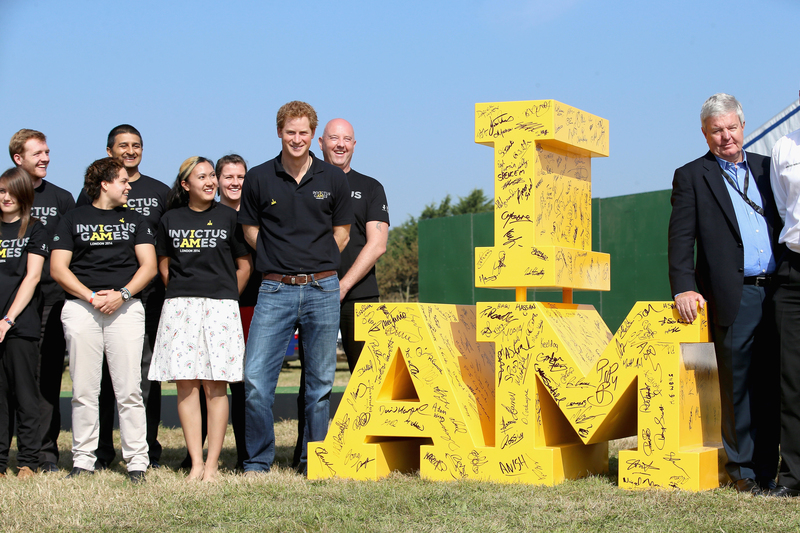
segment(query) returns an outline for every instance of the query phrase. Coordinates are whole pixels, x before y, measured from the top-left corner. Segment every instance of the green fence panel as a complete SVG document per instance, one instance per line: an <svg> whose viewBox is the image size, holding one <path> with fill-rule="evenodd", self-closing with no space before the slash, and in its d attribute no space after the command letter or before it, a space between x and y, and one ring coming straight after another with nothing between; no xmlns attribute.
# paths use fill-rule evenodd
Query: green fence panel
<svg viewBox="0 0 800 533"><path fill-rule="evenodd" d="M610 292L575 291L574 302L593 305L603 317L610 330L614 333L636 301L651 300L670 300L667 259L667 228L671 209L669 200L671 191L666 190L602 199L593 199L592 213L593 219L593 250L609 253L611 257L611 288ZM474 304L478 301L514 301L514 290L478 289L474 288L474 248L478 246L493 246L493 213L474 214L419 221L419 301L429 303ZM532 301L561 301L561 291L528 290L528 299Z"/></svg>

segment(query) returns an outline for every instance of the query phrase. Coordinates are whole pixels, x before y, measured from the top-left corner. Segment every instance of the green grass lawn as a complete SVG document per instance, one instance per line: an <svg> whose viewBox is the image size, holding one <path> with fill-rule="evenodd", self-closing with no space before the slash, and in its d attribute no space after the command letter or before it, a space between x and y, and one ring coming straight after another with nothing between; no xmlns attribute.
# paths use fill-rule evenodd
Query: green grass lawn
<svg viewBox="0 0 800 533"><path fill-rule="evenodd" d="M800 531L800 501L775 499L738 494L726 488L700 493L673 491L629 492L616 487L616 459L619 448L631 446L633 441L611 443L611 473L549 487L473 482L430 482L413 475L394 474L375 483L344 480L307 481L288 468L296 434L294 420L276 424L276 466L270 474L251 478L230 471L236 461L233 437L229 427L222 458L224 472L217 484L185 483L185 473L177 469L185 453L182 431L162 428L159 437L164 449L162 469L148 472L147 484L133 487L127 480L121 463L91 477L69 480L63 479L71 465L71 434L63 431L59 442L62 472L19 482L9 470L9 477L0 480L0 531L137 531L149 532L218 531L442 532L595 531L758 531Z"/></svg>
<svg viewBox="0 0 800 533"><path fill-rule="evenodd" d="M301 370L299 361L293 361L284 365L279 377L278 387L299 387ZM350 377L350 373L346 361L340 357L338 361L334 383L334 387L346 387ZM71 394L72 382L69 373L68 368L65 368L62 375L61 391L63 397L64 393ZM163 394L174 394L177 386L172 382L163 382L161 385Z"/></svg>

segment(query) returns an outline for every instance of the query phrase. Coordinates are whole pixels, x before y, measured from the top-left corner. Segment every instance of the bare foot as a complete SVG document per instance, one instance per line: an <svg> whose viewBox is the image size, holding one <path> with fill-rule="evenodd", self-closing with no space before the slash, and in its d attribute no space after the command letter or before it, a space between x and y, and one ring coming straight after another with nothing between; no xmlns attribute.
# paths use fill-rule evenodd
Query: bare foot
<svg viewBox="0 0 800 533"><path fill-rule="evenodd" d="M201 464L197 466L193 466L189 474L186 479L186 482L190 482L199 480L203 478L204 474L204 466L201 462Z"/></svg>
<svg viewBox="0 0 800 533"><path fill-rule="evenodd" d="M216 482L218 479L218 468L216 465L212 467L212 466L207 464L203 474L202 481L205 482Z"/></svg>

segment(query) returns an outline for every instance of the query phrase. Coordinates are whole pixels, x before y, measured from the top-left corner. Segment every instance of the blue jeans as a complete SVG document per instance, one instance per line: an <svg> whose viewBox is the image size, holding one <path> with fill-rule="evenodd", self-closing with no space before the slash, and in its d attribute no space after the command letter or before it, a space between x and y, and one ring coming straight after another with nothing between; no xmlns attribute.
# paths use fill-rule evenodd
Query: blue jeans
<svg viewBox="0 0 800 533"><path fill-rule="evenodd" d="M302 286L285 285L277 281L265 280L261 284L248 338L244 375L246 408L245 413L245 438L249 459L244 462L245 471L269 471L274 459L275 450L274 423L272 411L278 378L290 339L296 328L300 329L305 357L305 411L308 441L322 441L327 433L330 415L329 401L336 369L336 346L339 323L339 280L335 275L319 281L315 281Z"/></svg>

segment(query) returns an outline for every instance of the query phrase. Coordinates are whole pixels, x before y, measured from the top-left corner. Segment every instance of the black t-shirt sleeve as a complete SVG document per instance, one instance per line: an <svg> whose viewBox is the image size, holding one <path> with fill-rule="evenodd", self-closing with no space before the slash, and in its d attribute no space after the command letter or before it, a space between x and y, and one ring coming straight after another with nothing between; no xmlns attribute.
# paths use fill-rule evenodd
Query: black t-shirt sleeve
<svg viewBox="0 0 800 533"><path fill-rule="evenodd" d="M158 231L156 241L156 252L158 256L168 256L170 252L167 245L168 243L167 230L165 226L165 221L163 217L159 223Z"/></svg>
<svg viewBox="0 0 800 533"><path fill-rule="evenodd" d="M350 188L345 174L339 169L333 180L334 190L334 203L332 215L332 225L337 226L348 225L354 223L354 218Z"/></svg>
<svg viewBox="0 0 800 533"><path fill-rule="evenodd" d="M81 189L80 193L79 193L77 201L73 207L79 207L93 203L91 199L86 192L85 189Z"/></svg>
<svg viewBox="0 0 800 533"><path fill-rule="evenodd" d="M72 219L74 211L72 211L60 219L50 245L51 250L63 250L74 251L74 244L73 235L71 230L72 224Z"/></svg>
<svg viewBox="0 0 800 533"><path fill-rule="evenodd" d="M231 230L231 251L234 258L242 257L248 255L250 251L246 243L241 225L237 224L235 220Z"/></svg>
<svg viewBox="0 0 800 533"><path fill-rule="evenodd" d="M140 215L135 231L135 245L146 244L155 245L155 236L154 231L143 216Z"/></svg>
<svg viewBox="0 0 800 533"><path fill-rule="evenodd" d="M382 221L389 224L388 204L383 186L379 182L375 181L372 189L370 193L370 197L367 209L367 216L366 221Z"/></svg>
<svg viewBox="0 0 800 533"><path fill-rule="evenodd" d="M74 199L70 193L64 190L65 194L59 196L59 209L63 214L75 208L76 207L76 203Z"/></svg>
<svg viewBox="0 0 800 533"><path fill-rule="evenodd" d="M33 254L42 256L46 258L49 257L50 251L50 240L44 227L39 221L34 221L31 228L30 238L26 250L29 254Z"/></svg>
<svg viewBox="0 0 800 533"><path fill-rule="evenodd" d="M261 203L258 179L257 175L252 171L247 173L243 185L240 205L240 209L238 213L238 222L243 225L260 226L260 207Z"/></svg>

